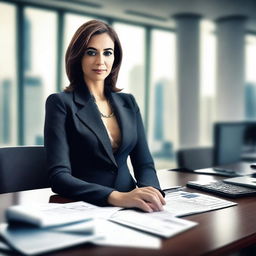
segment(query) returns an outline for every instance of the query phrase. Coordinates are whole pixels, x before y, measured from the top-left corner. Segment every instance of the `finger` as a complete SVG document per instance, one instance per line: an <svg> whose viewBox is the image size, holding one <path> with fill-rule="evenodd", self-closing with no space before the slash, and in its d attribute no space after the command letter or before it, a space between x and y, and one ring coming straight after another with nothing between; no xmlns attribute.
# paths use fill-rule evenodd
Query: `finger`
<svg viewBox="0 0 256 256"><path fill-rule="evenodd" d="M139 199L136 204L136 207L146 212L149 212L150 213L154 211L152 207L144 201Z"/></svg>
<svg viewBox="0 0 256 256"><path fill-rule="evenodd" d="M164 198L159 190L153 187L144 187L145 190L155 193L158 197L162 205L165 205L166 203Z"/></svg>
<svg viewBox="0 0 256 256"><path fill-rule="evenodd" d="M155 207L155 205L149 202L146 202L149 206L154 212L161 211L158 207Z"/></svg>
<svg viewBox="0 0 256 256"><path fill-rule="evenodd" d="M150 203L154 205L154 209L157 209L159 211L163 210L163 208L162 204L159 199L157 195L151 192L145 191L141 191L141 199L142 199L148 203Z"/></svg>
<svg viewBox="0 0 256 256"><path fill-rule="evenodd" d="M166 202L162 194L158 189L157 192L157 193L162 204L163 205L167 204L166 203Z"/></svg>
<svg viewBox="0 0 256 256"><path fill-rule="evenodd" d="M144 187L145 188L137 188L132 191L133 195L134 193L133 197L139 199L137 200L142 200L146 203L151 203L152 207L152 210L156 211L160 211L163 210L163 207L161 202L157 195L154 191L154 190Z"/></svg>

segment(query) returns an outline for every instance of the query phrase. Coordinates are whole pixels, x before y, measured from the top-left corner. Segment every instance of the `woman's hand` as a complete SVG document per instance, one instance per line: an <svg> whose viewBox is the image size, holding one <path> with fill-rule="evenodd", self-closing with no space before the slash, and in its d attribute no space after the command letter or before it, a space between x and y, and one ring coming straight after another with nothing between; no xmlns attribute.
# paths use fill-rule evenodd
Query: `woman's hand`
<svg viewBox="0 0 256 256"><path fill-rule="evenodd" d="M108 200L109 203L114 206L123 207L129 208L136 207L146 212L160 211L163 210L163 205L165 205L165 201L161 193L156 189L152 187L144 187L140 188L136 188L133 190L129 192L122 192L114 191L109 195Z"/></svg>

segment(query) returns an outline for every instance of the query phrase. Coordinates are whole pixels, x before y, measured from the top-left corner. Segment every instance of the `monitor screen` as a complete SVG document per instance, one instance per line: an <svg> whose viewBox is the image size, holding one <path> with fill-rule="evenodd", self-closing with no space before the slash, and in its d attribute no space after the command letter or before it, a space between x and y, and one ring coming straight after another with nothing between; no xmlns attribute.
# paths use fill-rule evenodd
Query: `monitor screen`
<svg viewBox="0 0 256 256"><path fill-rule="evenodd" d="M256 122L246 122L244 133L244 140L243 151L247 153L254 152L255 154L256 150Z"/></svg>
<svg viewBox="0 0 256 256"><path fill-rule="evenodd" d="M228 122L224 123L216 123L214 127L214 161L215 165L223 165L237 162L241 160L242 151L243 147L244 139L244 133L246 124L243 122Z"/></svg>

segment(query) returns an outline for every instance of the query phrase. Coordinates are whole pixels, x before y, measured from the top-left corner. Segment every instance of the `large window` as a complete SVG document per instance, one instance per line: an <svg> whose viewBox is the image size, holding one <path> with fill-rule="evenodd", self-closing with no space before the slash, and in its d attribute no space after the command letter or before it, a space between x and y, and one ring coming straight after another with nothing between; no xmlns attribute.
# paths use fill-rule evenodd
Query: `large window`
<svg viewBox="0 0 256 256"><path fill-rule="evenodd" d="M0 57L0 122L0 146L15 145L17 142L17 86L16 53L17 55L16 46L16 10L15 6L7 4L0 3Z"/></svg>
<svg viewBox="0 0 256 256"><path fill-rule="evenodd" d="M24 89L24 144L43 144L44 109L44 104L47 96L56 90L56 49L57 43L56 39L57 31L57 16L55 12L47 11L34 8L25 8L24 19L24 45L23 54L24 61L23 65L24 71L24 79L23 83Z"/></svg>
<svg viewBox="0 0 256 256"><path fill-rule="evenodd" d="M211 145L212 141L212 133L213 125L215 118L215 96L216 74L216 40L215 27L214 23L206 20L201 22L201 40L200 44L201 48L200 55L200 91L200 145Z"/></svg>
<svg viewBox="0 0 256 256"><path fill-rule="evenodd" d="M65 53L72 37L79 26L96 17L84 15L80 15L67 11L60 11L54 7L41 8L23 2L19 5L7 3L0 3L0 35L0 57L0 145L16 145L20 143L27 145L38 145L43 144L44 111L45 101L48 95L69 85L65 70ZM174 51L175 37L174 33L157 29L150 28L142 25L134 25L113 20L113 25L120 39L123 50L123 60L117 83L117 86L125 92L132 93L138 102L149 140L150 148L156 161L160 159L172 159L177 130L176 125L176 100Z"/></svg>
<svg viewBox="0 0 256 256"><path fill-rule="evenodd" d="M149 144L154 157L159 163L164 159L169 161L173 158L173 154L177 136L177 106L176 97L177 93L176 88L176 80L175 76L176 72L175 67L175 33L158 30L153 30L151 34L152 41L151 56L151 68L150 72L151 76L150 102L149 113Z"/></svg>
<svg viewBox="0 0 256 256"><path fill-rule="evenodd" d="M245 40L246 40L245 48L246 52L246 56L245 58L246 62L245 69L245 77L246 81L245 88L245 104L246 118L250 120L255 120L256 118L256 73L255 69L256 65L256 35L247 35Z"/></svg>
<svg viewBox="0 0 256 256"><path fill-rule="evenodd" d="M145 98L145 30L143 27L124 24L122 23L114 23L114 27L120 39L123 50L123 59L117 85L119 88L123 88L123 92L127 92L131 93L135 96L140 108L141 113L144 118Z"/></svg>

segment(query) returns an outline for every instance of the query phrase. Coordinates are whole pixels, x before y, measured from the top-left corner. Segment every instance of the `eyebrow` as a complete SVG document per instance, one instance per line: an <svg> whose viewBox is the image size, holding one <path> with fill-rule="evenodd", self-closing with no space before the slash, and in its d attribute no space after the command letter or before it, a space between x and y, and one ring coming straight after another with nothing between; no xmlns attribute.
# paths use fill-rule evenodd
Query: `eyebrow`
<svg viewBox="0 0 256 256"><path fill-rule="evenodd" d="M89 47L87 48L86 49L86 50L91 49L97 51L97 49L93 47ZM104 51L109 50L114 51L113 48L105 48Z"/></svg>

